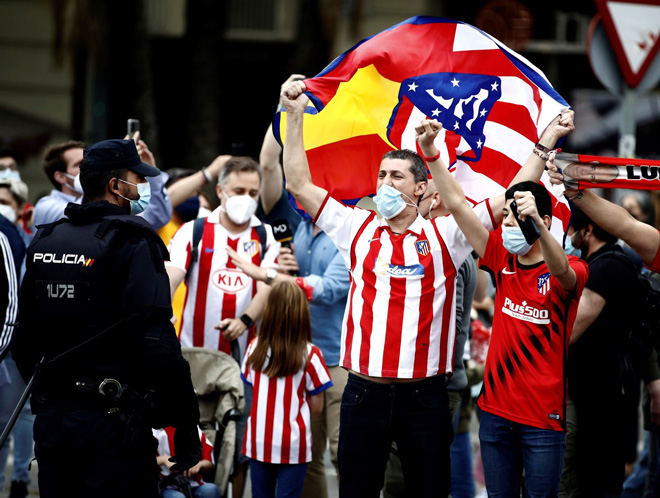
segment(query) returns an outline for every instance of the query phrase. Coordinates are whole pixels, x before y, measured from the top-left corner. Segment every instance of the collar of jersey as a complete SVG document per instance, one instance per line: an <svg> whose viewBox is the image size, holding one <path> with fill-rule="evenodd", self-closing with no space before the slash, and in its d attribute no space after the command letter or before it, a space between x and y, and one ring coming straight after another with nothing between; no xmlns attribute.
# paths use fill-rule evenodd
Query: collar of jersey
<svg viewBox="0 0 660 498"><path fill-rule="evenodd" d="M426 220L418 213L418 214L415 220L407 229L404 234L410 233L414 233L416 235L420 235L423 229L423 226ZM384 229L389 227L385 218L381 218L379 226ZM390 228L390 232L393 233L391 230Z"/></svg>

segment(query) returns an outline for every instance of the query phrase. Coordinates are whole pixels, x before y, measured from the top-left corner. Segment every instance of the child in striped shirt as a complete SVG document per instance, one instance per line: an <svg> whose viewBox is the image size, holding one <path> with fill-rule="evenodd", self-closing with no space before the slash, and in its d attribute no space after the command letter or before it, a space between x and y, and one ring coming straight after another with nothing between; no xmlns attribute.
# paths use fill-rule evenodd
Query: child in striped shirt
<svg viewBox="0 0 660 498"><path fill-rule="evenodd" d="M253 497L299 497L302 491L307 464L312 460L310 415L320 413L323 406L323 391L333 385L320 350L311 343L311 330L308 304L303 290L291 279L274 285L268 297L258 336L248 346L242 369L242 379L253 386L253 400L243 445L242 452L251 459L250 466Z"/></svg>

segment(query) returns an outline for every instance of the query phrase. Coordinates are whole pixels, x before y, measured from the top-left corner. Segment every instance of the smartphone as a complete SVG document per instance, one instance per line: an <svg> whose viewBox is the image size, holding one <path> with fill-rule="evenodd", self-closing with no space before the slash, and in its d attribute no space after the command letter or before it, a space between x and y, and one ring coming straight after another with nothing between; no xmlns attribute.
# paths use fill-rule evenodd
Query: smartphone
<svg viewBox="0 0 660 498"><path fill-rule="evenodd" d="M136 133L140 131L140 121L137 119L129 118L127 121L127 132L128 136L132 138Z"/></svg>
<svg viewBox="0 0 660 498"><path fill-rule="evenodd" d="M531 245L540 237L539 231L535 223L528 215L524 221L519 218L516 200L513 200L511 203L510 208L518 223L518 224L522 231L527 243Z"/></svg>

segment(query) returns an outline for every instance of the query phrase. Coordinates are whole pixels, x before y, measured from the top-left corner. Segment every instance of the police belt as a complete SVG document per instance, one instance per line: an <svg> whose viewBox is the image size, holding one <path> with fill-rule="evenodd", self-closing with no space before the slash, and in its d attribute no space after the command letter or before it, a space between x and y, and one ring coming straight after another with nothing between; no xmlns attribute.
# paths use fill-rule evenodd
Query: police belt
<svg viewBox="0 0 660 498"><path fill-rule="evenodd" d="M111 413L117 411L129 411L144 408L150 397L151 392L140 392L113 378L96 379L88 378L80 378L73 380L59 383L58 387L50 389L44 397L44 405L55 405L63 407L95 407L106 409Z"/></svg>

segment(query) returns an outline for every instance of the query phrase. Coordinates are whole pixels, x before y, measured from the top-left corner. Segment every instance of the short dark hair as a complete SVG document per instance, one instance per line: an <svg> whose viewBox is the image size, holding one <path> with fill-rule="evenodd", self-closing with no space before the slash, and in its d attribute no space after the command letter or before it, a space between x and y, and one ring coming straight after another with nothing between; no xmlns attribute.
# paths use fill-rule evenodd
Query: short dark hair
<svg viewBox="0 0 660 498"><path fill-rule="evenodd" d="M18 164L18 157L16 153L11 148L7 147L0 147L0 158L5 157L12 157Z"/></svg>
<svg viewBox="0 0 660 498"><path fill-rule="evenodd" d="M407 149L398 150L397 149L386 152L381 159L397 159L410 161L409 171L413 174L415 182L428 182L428 176L426 164L422 158L417 153Z"/></svg>
<svg viewBox="0 0 660 498"><path fill-rule="evenodd" d="M581 209L573 205L571 224L575 231L577 231L585 227L590 223L593 227L593 235L600 240L609 244L613 244L617 242L617 237L607 232L589 218Z"/></svg>
<svg viewBox="0 0 660 498"><path fill-rule="evenodd" d="M50 147L46 150L44 157L44 162L43 167L45 172L49 179L56 189L61 190L61 185L55 180L54 176L57 171L66 172L66 162L63 157L64 152L74 148L86 149L86 144L82 142L70 140L61 144L57 144Z"/></svg>
<svg viewBox="0 0 660 498"><path fill-rule="evenodd" d="M104 200L105 199L107 184L114 177L121 179L125 179L129 170L125 168L121 169L111 170L95 170L83 169L80 173L80 180L86 200L91 202Z"/></svg>
<svg viewBox="0 0 660 498"><path fill-rule="evenodd" d="M538 212L541 217L548 216L552 217L552 201L550 195L547 190L542 184L531 181L523 181L508 188L505 193L505 200L514 199L514 193L519 191L524 192L530 191L535 199Z"/></svg>
<svg viewBox="0 0 660 498"><path fill-rule="evenodd" d="M262 175L261 166L253 159L247 156L231 157L222 167L218 176L218 182L223 188L226 183L228 178L231 173L250 172L256 172L258 175L261 183Z"/></svg>

